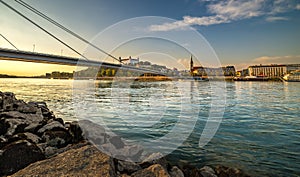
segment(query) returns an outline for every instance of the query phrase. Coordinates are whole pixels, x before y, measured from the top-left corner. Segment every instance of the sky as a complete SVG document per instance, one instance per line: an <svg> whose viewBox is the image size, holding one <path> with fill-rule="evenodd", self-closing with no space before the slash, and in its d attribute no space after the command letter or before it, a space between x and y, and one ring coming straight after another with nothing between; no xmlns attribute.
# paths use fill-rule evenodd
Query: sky
<svg viewBox="0 0 300 177"><path fill-rule="evenodd" d="M300 63L300 0L254 0L250 1L240 0L226 0L222 1L210 0L153 0L149 1L131 0L89 0L85 1L79 0L22 0L83 37L109 51L117 56L126 57L130 56L135 57L172 68L187 69L191 53L195 54L199 43L207 42L199 51L206 49L208 53L215 53L221 66L233 65L238 69L246 68L250 65L263 64L277 64ZM0 3L0 33L8 39L21 50L78 57L75 53L46 34ZM0 59L0 73L23 75L38 75L57 70L70 72L76 69L74 67L66 66L6 61ZM86 44L50 24L27 10L15 1L11 0L3 0L54 34L80 52L89 56L94 51ZM153 38L134 39L137 31L131 30L130 34L122 33L130 24L132 28L145 27L143 34L163 34L167 39ZM0 48L14 48L0 36ZM204 64L210 56L202 54L198 63ZM203 39L195 37L193 31L197 32ZM188 43L178 42L185 39L189 39ZM99 60L102 54L94 54ZM148 16L155 16L155 20L147 17ZM188 45L194 47L190 52ZM107 61L112 62L109 58Z"/></svg>

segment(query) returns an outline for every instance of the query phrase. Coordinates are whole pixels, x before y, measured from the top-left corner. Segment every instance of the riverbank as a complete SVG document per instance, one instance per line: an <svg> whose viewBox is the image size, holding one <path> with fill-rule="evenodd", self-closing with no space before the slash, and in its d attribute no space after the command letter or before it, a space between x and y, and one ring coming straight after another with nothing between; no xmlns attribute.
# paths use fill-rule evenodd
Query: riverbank
<svg viewBox="0 0 300 177"><path fill-rule="evenodd" d="M194 176L247 176L240 170L233 168L228 168L223 166L195 168L187 165L179 167L175 165L171 166L169 162L159 153L151 154L143 154L143 149L135 145L124 144L121 137L109 135L104 132L100 135L94 135L88 134L85 130L93 128L99 128L99 125L95 125L91 121L77 122L68 122L56 117L48 108L45 102L26 102L17 99L13 93L0 93L0 176L10 175L15 176L33 176L44 175L48 176L75 175L79 176L83 175L88 176L130 176L134 177L143 176L151 176L158 177L169 176L173 177ZM114 150L114 154L103 153L106 149L98 150L102 148L108 148L108 151ZM141 159L143 155L144 160L136 163L131 160L137 158ZM116 154L123 157L116 156Z"/></svg>

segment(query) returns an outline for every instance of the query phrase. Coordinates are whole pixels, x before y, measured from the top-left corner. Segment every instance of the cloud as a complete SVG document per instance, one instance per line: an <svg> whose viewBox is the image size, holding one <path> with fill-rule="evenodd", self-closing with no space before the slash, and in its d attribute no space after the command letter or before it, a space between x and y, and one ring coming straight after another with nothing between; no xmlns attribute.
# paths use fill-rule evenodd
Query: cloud
<svg viewBox="0 0 300 177"><path fill-rule="evenodd" d="M171 23L166 23L162 25L151 25L149 29L151 31L161 31L180 30L185 30L190 29L190 26L195 25L206 26L214 24L217 24L226 23L230 22L228 19L224 18L221 16L214 16L198 17L184 16L182 21L178 21Z"/></svg>
<svg viewBox="0 0 300 177"><path fill-rule="evenodd" d="M190 66L190 59L177 59L177 63L178 63L184 66L185 70L188 70Z"/></svg>
<svg viewBox="0 0 300 177"><path fill-rule="evenodd" d="M149 29L151 31L165 31L176 30L174 29L179 30L183 30L188 29L188 27L189 25L183 21L175 21L177 22L170 23L166 23L162 25L151 25Z"/></svg>
<svg viewBox="0 0 300 177"><path fill-rule="evenodd" d="M287 20L287 18L281 17L277 17L274 15L282 13L287 12L296 8L299 9L300 4L296 6L293 0L277 0L273 1L269 0L255 0L251 1L243 0L230 0L218 1L198 0L201 2L205 2L208 14L208 16L197 17L187 16L183 16L183 19L172 23L166 23L158 25L153 25L149 27L150 31L159 31L180 30L184 30L189 29L188 26L206 26L232 22L240 20L253 18L255 17L266 16L266 21L271 22L281 20Z"/></svg>
<svg viewBox="0 0 300 177"><path fill-rule="evenodd" d="M234 64L236 69L239 70L245 69L252 65L258 65L263 64L261 65L279 64L299 64L300 62L300 55L288 55L284 56L263 56L256 58L253 59L246 63L238 63Z"/></svg>
<svg viewBox="0 0 300 177"><path fill-rule="evenodd" d="M208 5L208 11L213 14L215 14L218 16L223 16L223 18L227 18L232 20L245 19L254 17L259 16L263 13L261 8L263 4L264 0L246 1L238 1L230 0L228 1L221 1L217 3Z"/></svg>
<svg viewBox="0 0 300 177"><path fill-rule="evenodd" d="M296 63L300 63L300 55L293 56L289 55L287 56L264 56L253 59L253 62L256 64L279 64Z"/></svg>
<svg viewBox="0 0 300 177"><path fill-rule="evenodd" d="M300 10L300 4L297 4L296 7L297 10Z"/></svg>
<svg viewBox="0 0 300 177"><path fill-rule="evenodd" d="M266 21L270 22L281 21L286 21L289 19L285 17L281 17L271 16L270 17L266 17Z"/></svg>

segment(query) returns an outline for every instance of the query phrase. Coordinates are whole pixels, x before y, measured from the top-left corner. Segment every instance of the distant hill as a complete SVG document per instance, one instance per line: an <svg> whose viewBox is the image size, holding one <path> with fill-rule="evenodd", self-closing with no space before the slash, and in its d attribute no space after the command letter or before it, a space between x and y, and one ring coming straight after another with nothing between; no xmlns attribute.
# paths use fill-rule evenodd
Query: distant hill
<svg viewBox="0 0 300 177"><path fill-rule="evenodd" d="M4 74L0 74L0 78L45 78L45 76L44 75L38 76L19 76Z"/></svg>

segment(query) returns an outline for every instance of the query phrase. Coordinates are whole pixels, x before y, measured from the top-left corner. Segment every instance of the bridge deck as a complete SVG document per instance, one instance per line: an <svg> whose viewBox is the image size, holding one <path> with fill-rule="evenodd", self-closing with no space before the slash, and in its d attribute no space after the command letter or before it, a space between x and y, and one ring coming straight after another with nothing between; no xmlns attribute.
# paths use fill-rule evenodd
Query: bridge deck
<svg viewBox="0 0 300 177"><path fill-rule="evenodd" d="M113 68L132 71L135 71L143 73L151 73L155 74L164 75L163 73L156 71L148 69L135 67L126 65L116 64L111 63L92 60L87 60L79 58L75 58L71 57L63 56L48 54L32 52L16 50L0 48L0 60L18 61L29 62L41 63L56 64L62 65L79 66L92 66L96 67Z"/></svg>

